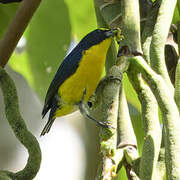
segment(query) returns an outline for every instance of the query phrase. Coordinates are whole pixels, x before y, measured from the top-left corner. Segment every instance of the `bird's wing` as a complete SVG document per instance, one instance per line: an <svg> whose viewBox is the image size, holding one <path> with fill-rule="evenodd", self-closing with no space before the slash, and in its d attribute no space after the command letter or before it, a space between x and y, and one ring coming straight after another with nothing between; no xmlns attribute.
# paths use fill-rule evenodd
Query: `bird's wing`
<svg viewBox="0 0 180 180"><path fill-rule="evenodd" d="M46 95L44 107L42 112L42 116L43 118L52 106L53 101L58 91L59 87L63 82L75 72L78 67L80 61L82 57L82 50L79 48L77 47L72 50L72 51L64 60L60 66L54 77L54 78L51 83L48 90Z"/></svg>

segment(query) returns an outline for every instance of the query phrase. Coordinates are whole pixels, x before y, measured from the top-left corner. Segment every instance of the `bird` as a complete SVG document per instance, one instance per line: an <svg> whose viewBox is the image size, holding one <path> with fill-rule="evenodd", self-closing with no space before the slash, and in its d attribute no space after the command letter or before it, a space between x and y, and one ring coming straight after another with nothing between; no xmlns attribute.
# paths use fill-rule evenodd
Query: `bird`
<svg viewBox="0 0 180 180"><path fill-rule="evenodd" d="M114 29L98 28L87 34L76 46L64 59L57 71L48 89L46 94L44 106L42 112L42 119L50 109L49 119L41 133L41 136L48 133L55 119L58 117L64 116L71 113L75 111L79 108L81 113L87 115L85 116L94 121L99 125L103 127L109 127L102 122L96 120L90 116L84 104L88 102L89 98L91 97L99 83L101 78L102 73L104 69L106 57L107 52L111 44L113 37L117 36L119 29Z"/></svg>

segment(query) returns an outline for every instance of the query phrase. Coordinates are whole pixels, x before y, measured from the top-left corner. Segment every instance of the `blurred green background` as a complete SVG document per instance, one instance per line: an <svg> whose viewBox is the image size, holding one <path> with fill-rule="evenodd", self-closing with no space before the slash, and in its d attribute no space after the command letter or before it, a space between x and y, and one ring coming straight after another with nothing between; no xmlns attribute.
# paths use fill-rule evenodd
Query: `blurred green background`
<svg viewBox="0 0 180 180"><path fill-rule="evenodd" d="M70 116L63 118L59 122L55 123L50 133L44 139L38 137L47 119L41 121L41 111L45 95L48 87L52 79L68 50L72 41L78 42L84 36L89 32L97 28L97 25L94 8L93 1L89 0L84 1L80 0L54 0L52 1L44 0L33 17L27 29L12 56L6 69L14 80L16 84L20 101L21 110L28 126L38 139L40 143L43 154L42 169L47 169L38 174L46 174L44 177L38 175L36 179L41 179L45 180L49 177L53 177L59 180L66 172L62 168L68 169L68 171L78 171L77 176L66 176L66 180L70 179L77 180L81 179L92 180L96 171L98 160L98 132L94 125L84 120L80 114L76 113ZM0 138L0 169L17 170L25 165L26 158L26 152L17 141L8 126L3 110L3 103L1 94L0 112L0 119L1 125L0 130L3 134ZM143 130L140 115L140 105L136 94L128 80L127 76L124 75L123 81L131 115L134 130L138 141L139 153L141 153L141 149L143 142ZM5 5L0 4L0 38L2 38L19 5L20 4L14 3L15 4ZM53 169L48 171L47 164L57 167L57 173L54 173ZM176 9L173 21L174 23L180 18ZM124 169L119 176L124 180L126 179ZM55 165L55 161L62 165L65 167ZM23 155L22 161L18 160ZM61 161L64 155L66 158ZM62 170L60 174L58 168ZM57 159L58 155L62 158ZM17 167L17 161L20 163ZM77 165L78 168L73 168ZM86 169L86 164L89 169ZM64 162L68 163L66 166Z"/></svg>

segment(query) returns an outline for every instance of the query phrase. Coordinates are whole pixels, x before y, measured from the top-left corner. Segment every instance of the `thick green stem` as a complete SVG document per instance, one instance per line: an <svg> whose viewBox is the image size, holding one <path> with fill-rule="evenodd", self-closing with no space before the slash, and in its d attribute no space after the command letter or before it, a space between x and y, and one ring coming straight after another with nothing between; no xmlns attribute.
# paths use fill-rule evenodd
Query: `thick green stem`
<svg viewBox="0 0 180 180"><path fill-rule="evenodd" d="M145 136L143 148L141 161L140 166L140 178L146 180L154 179L158 180L157 178L156 171L156 167L158 158L159 150L160 152L161 136L161 132L159 120L158 115L158 106L155 98L153 94L148 86L144 84L142 79L140 79L140 85L141 93L139 94L139 98L141 102L142 106L142 117L144 124L145 132Z"/></svg>
<svg viewBox="0 0 180 180"><path fill-rule="evenodd" d="M122 19L122 23L121 27L122 31L122 36L123 34L124 38L120 43L120 47L123 46L128 46L130 50L130 52L141 52L141 48L140 31L140 22L139 5L139 1L137 0L121 0L121 5Z"/></svg>
<svg viewBox="0 0 180 180"><path fill-rule="evenodd" d="M106 79L102 82L98 88L97 93L96 91L97 96L99 111L99 117L103 117L100 120L110 124L113 128L106 129L102 128L101 127L100 131L101 151L103 156L102 159L98 173L96 179L100 180L101 179L107 178L111 179L114 175L116 172L117 165L113 160L114 156L115 158L117 143L117 119L118 115L119 99L119 94L121 77L122 75L117 66L113 66L110 70ZM113 79L108 80L108 77L113 77Z"/></svg>
<svg viewBox="0 0 180 180"><path fill-rule="evenodd" d="M149 87L145 84L140 74L137 73L135 76L131 75L131 79L134 77L135 79L134 82L138 82L134 83L131 81L135 86L135 88L140 100L142 109L142 118L144 123L145 133L145 138L143 147L142 156L140 163L140 168L139 172L141 180L142 179L162 179L161 173L161 169L156 167L159 165L158 159L158 155L160 150L161 137L161 133L158 115L158 107L157 102L152 92ZM156 21L159 8L159 3L160 2L156 3L157 4L152 6L147 18L143 31L142 36L142 42L143 54L145 59L148 64L150 64L150 48L154 26ZM132 71L131 71L131 74L136 73Z"/></svg>
<svg viewBox="0 0 180 180"><path fill-rule="evenodd" d="M27 148L29 155L27 163L24 169L16 173L12 173L8 172L5 174L9 175L9 177L13 179L24 180L29 180L33 179L36 175L40 167L41 159L41 151L37 140L27 128L25 123L22 117L21 116L19 109L18 100L16 89L14 84L12 80L4 70L4 69L0 68L0 83L4 98L5 107L5 111L7 119L15 135L22 144Z"/></svg>
<svg viewBox="0 0 180 180"><path fill-rule="evenodd" d="M155 98L149 87L145 84L142 78L140 73L139 73L134 69L129 68L128 73L128 77L130 78L131 82L137 93L140 101L141 102L142 114L142 118L144 126L145 136L142 154L140 165L139 174L140 178L146 180L157 179L156 174L156 168L158 157L158 155L160 150L161 136L161 132L158 115L158 106Z"/></svg>
<svg viewBox="0 0 180 180"><path fill-rule="evenodd" d="M179 172L180 166L180 117L178 109L173 97L172 93L162 77L154 72L147 64L142 57L136 57L132 58L132 57L128 59L131 63L132 64L130 65L138 71L142 73L143 77L147 82L151 89L158 103L162 113L164 127L165 129L165 137L164 135L165 143L165 155L166 165L167 179L169 180L176 179L180 179L180 170Z"/></svg>
<svg viewBox="0 0 180 180"><path fill-rule="evenodd" d="M165 62L164 51L164 49L166 41L171 23L174 11L176 4L177 1L175 0L162 0L161 5L159 9L157 20L157 21L154 28L151 44L150 49L150 62L153 69L159 74L161 74L168 86L171 91L171 95L174 91L174 89L172 84L171 83L167 70Z"/></svg>
<svg viewBox="0 0 180 180"><path fill-rule="evenodd" d="M142 45L143 55L147 63L150 64L150 47L152 38L152 34L154 29L154 27L156 20L158 11L159 9L157 4L156 6L152 6L150 11L146 19L147 19L145 23L144 28L142 34Z"/></svg>

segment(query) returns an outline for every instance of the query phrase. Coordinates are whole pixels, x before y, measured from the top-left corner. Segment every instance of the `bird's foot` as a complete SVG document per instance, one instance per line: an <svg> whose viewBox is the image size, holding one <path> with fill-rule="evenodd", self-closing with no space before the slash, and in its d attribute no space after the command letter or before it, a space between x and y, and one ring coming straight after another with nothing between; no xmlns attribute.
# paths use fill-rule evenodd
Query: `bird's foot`
<svg viewBox="0 0 180 180"><path fill-rule="evenodd" d="M90 115L88 110L83 102L84 102L84 98L86 93L86 87L83 92L83 95L81 100L78 105L79 105L79 109L82 115L89 119L93 121L97 124L97 126L104 128L115 128L113 127L109 124L105 122L98 121L92 117Z"/></svg>

